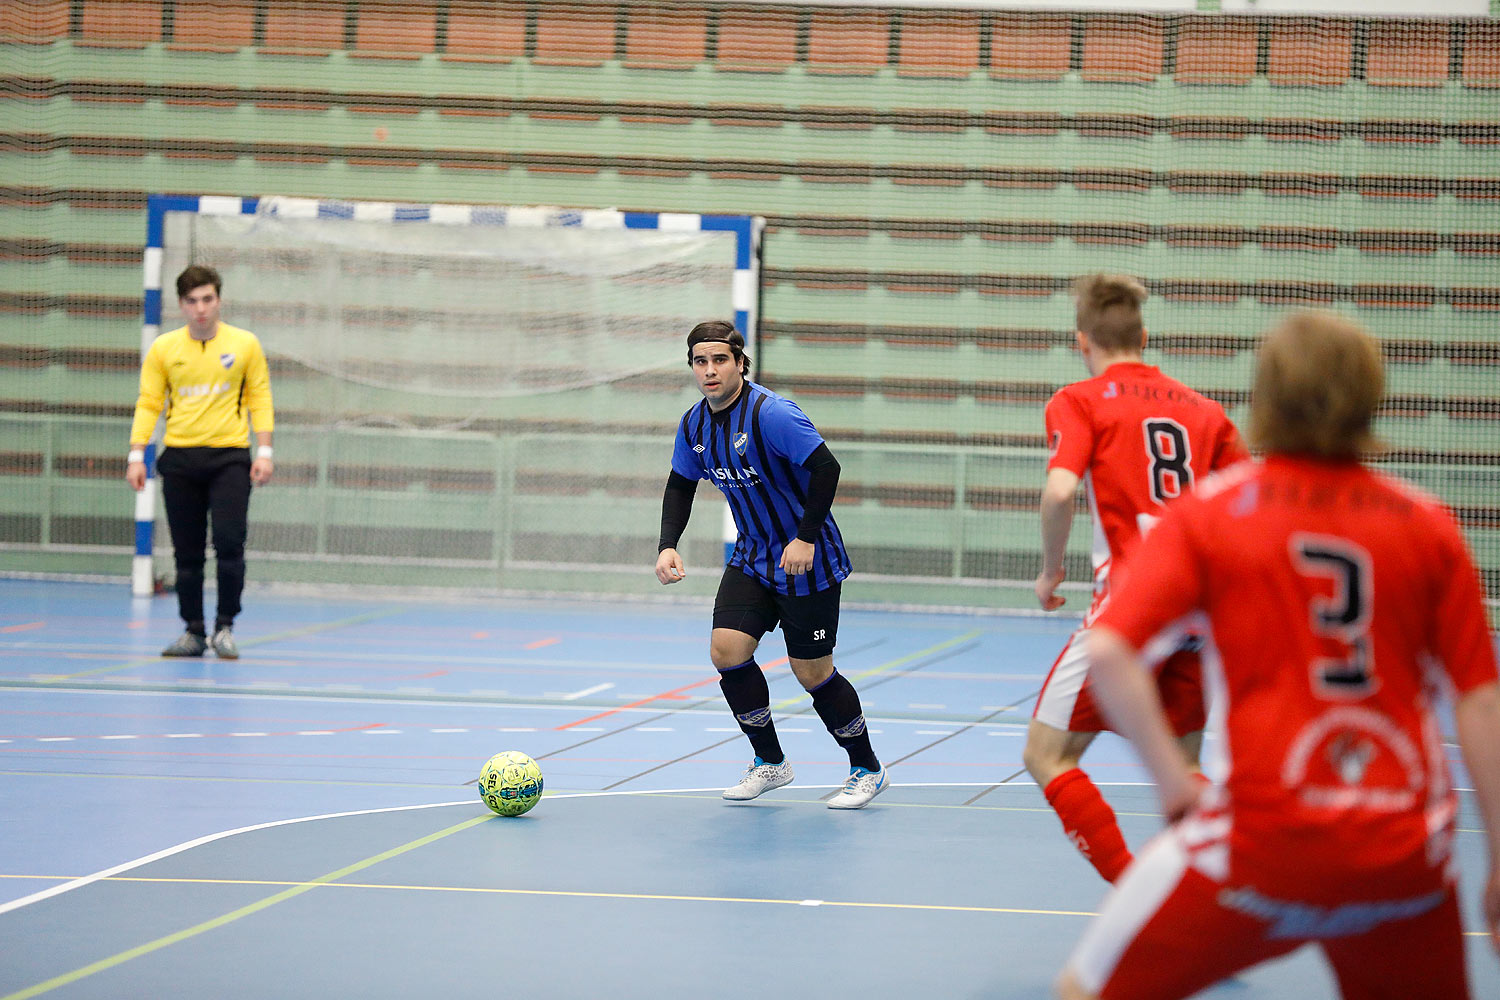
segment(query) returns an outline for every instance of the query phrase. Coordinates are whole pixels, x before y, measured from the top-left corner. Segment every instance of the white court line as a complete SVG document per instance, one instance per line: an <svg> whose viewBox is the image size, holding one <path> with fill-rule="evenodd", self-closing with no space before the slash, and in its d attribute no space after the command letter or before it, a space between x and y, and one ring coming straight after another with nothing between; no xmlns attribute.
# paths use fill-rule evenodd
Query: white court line
<svg viewBox="0 0 1500 1000"><path fill-rule="evenodd" d="M132 690L113 687L100 689L57 684L45 690L52 692L109 697L127 696L156 698L171 697L235 700L253 699L258 701L270 698L277 700L369 706L369 699L289 691L268 692L197 690ZM875 713L866 713L867 724L881 723L893 725L962 725L981 729L1026 727L1027 723L1019 721L991 721L888 717ZM577 709L566 703L510 701L483 706L490 708L576 713ZM473 708L474 704L460 698L456 701L451 698L393 698L381 704ZM653 699L653 703L633 708L618 708L621 714L652 715L662 712L664 706L649 694L630 695L619 694L621 701ZM668 709L675 716L707 716L722 717L723 707L696 709ZM466 693L466 697L483 696L511 697L507 691L476 689ZM0 690L32 690L28 688L13 688L0 681ZM576 727L571 732L603 731ZM871 729L871 735L881 735L883 730ZM279 682L257 682L267 684Z"/></svg>
<svg viewBox="0 0 1500 1000"><path fill-rule="evenodd" d="M616 686L612 683L601 683L576 692L569 693L561 696L561 699L565 701L571 701L610 689Z"/></svg>
<svg viewBox="0 0 1500 1000"><path fill-rule="evenodd" d="M356 810L280 820L247 826L204 836L107 869L60 884L0 905L1 915L123 873L203 845L241 834L279 827L331 819L460 806L480 806L476 799L464 799L456 801ZM547 800L602 797L698 794L720 794L721 787L710 788L685 788L646 790L616 790L591 792L547 793ZM898 787L916 788L927 787L985 787L983 782L917 782ZM1146 782L1097 782L1102 786L1151 786ZM1035 789L1031 784L999 785L996 789ZM837 785L802 785L804 791L841 787Z"/></svg>
<svg viewBox="0 0 1500 1000"><path fill-rule="evenodd" d="M86 876L80 877L0 905L1 915L207 844L241 834L303 823L349 817L459 806L473 806L479 812L483 805L476 799L348 811L272 821L238 828L200 837ZM585 798L620 795L718 793L720 788L682 788L684 789L562 793L548 793L547 799ZM803 786L809 788L822 786Z"/></svg>
<svg viewBox="0 0 1500 1000"><path fill-rule="evenodd" d="M354 816L461 805L479 805L476 799L412 806L389 807L328 814L267 822L207 835L107 869L60 884L0 905L0 915L93 883L206 844L240 834L305 822Z"/></svg>

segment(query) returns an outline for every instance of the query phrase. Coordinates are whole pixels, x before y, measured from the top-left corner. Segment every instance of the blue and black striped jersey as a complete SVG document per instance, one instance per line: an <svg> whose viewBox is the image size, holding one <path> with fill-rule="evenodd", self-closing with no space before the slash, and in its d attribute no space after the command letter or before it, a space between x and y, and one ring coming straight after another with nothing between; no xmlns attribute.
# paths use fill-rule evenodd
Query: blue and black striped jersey
<svg viewBox="0 0 1500 1000"><path fill-rule="evenodd" d="M825 521L815 545L812 571L789 579L779 565L785 544L798 534L811 473L801 465L824 441L815 427L795 403L747 379L735 403L714 414L705 399L688 410L680 422L671 468L686 479L708 479L726 496L739 534L728 562L780 593L795 596L821 591L849 576L852 567L840 532L831 514Z"/></svg>

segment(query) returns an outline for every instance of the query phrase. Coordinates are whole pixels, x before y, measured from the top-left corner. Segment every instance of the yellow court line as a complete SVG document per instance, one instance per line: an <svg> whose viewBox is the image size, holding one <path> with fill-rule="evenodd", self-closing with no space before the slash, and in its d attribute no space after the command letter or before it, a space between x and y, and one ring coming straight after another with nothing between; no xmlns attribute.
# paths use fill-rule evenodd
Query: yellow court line
<svg viewBox="0 0 1500 1000"><path fill-rule="evenodd" d="M329 876L309 882L262 880L113 876L99 881L179 884L284 886L305 891L319 887L450 893L464 893L653 901L783 905L964 912L1079 917L1090 917L1098 915L1088 911L1048 910L941 904L889 903L879 902L708 896L592 891L520 889L512 888L328 882Z"/></svg>
<svg viewBox="0 0 1500 1000"><path fill-rule="evenodd" d="M847 676L850 681L854 682L874 676L982 635L982 631L975 630L944 641L864 671ZM773 712L784 709L811 697L804 692L792 698L784 700L772 706Z"/></svg>
<svg viewBox="0 0 1500 1000"><path fill-rule="evenodd" d="M1093 918L1098 912L944 904L886 903L881 902L708 896L564 890L548 890L453 886L330 882L338 873L309 882L262 880L114 876L100 881L164 884L286 886L289 891L244 909L249 913L296 893L316 888L331 888L446 893L466 893L500 895L702 903L759 904L923 911ZM1489 937L1488 931L1464 931L1465 937ZM457 832L456 828L433 835L428 841ZM482 817L459 826L471 826L488 818ZM231 913L219 921L224 924L235 916ZM0 1000L19 1000L21 993Z"/></svg>
<svg viewBox="0 0 1500 1000"><path fill-rule="evenodd" d="M353 873L498 817L489 815L473 818L321 876L309 882L289 883L290 887L269 897L209 920L97 961L6 996L0 1000L25 1000L73 983L92 975L230 923Z"/></svg>
<svg viewBox="0 0 1500 1000"><path fill-rule="evenodd" d="M238 643L241 648L249 648L271 642L367 622L401 613L405 608L395 608L371 612L338 621L319 623ZM57 674L47 675L42 679L48 682L60 682L125 670L162 661L160 656L154 656L70 674Z"/></svg>

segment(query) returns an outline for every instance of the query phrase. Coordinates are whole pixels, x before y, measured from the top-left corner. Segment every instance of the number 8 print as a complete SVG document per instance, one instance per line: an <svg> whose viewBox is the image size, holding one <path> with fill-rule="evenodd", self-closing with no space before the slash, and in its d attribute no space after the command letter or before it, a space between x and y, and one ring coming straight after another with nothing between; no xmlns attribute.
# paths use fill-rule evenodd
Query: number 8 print
<svg viewBox="0 0 1500 1000"><path fill-rule="evenodd" d="M1191 467L1191 450L1187 431L1182 425L1168 418L1147 418L1142 424L1149 461L1150 496L1160 505L1191 490L1193 483L1193 473Z"/></svg>

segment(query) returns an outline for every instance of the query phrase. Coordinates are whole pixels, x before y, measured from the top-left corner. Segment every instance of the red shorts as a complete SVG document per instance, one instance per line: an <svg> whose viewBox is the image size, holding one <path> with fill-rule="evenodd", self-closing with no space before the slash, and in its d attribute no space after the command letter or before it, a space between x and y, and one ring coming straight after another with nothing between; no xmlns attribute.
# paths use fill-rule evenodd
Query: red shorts
<svg viewBox="0 0 1500 1000"><path fill-rule="evenodd" d="M1110 730L1092 695L1088 677L1087 640L1089 629L1075 631L1054 663L1044 684L1033 712L1033 718L1057 730L1071 732L1096 732ZM1174 652L1161 662L1155 673L1159 695L1175 734L1181 736L1204 729L1206 719L1199 653L1194 649Z"/></svg>
<svg viewBox="0 0 1500 1000"><path fill-rule="evenodd" d="M1229 885L1190 865L1193 853L1181 824L1152 840L1121 878L1070 958L1068 967L1083 987L1105 1000L1172 1000L1192 995L1239 971L1312 943L1322 949L1337 978L1344 1000L1464 1000L1468 997L1460 916L1453 886L1439 884L1424 895L1319 905L1271 898L1246 885Z"/></svg>

